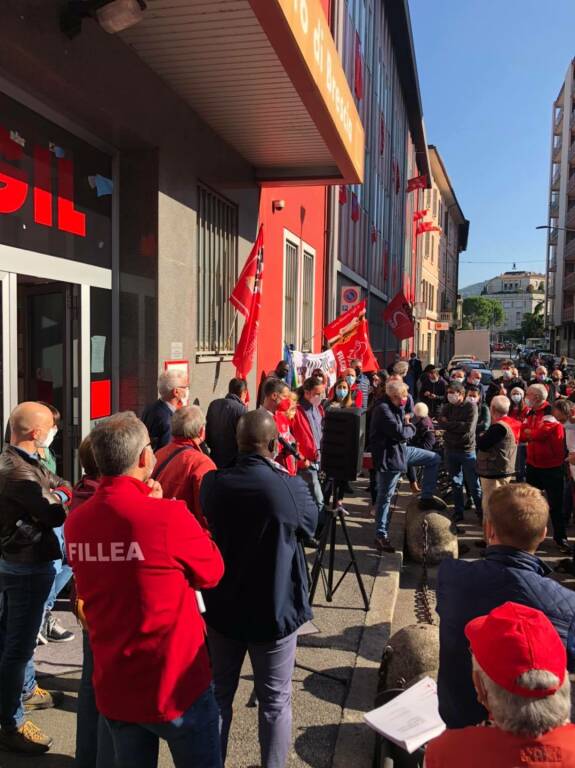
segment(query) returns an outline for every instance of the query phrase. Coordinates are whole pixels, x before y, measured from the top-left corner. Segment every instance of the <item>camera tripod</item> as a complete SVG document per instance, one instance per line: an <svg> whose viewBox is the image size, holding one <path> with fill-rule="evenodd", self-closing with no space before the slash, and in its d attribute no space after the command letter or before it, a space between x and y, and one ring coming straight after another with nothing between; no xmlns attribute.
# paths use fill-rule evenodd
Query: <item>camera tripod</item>
<svg viewBox="0 0 575 768"><path fill-rule="evenodd" d="M311 572L311 580L309 596L310 606L313 602L320 576L323 583L327 602L332 602L333 596L350 570L354 571L363 600L365 612L369 610L369 600L357 562L353 546L351 542L344 515L345 511L337 499L337 482L333 480L334 490L332 506L326 509L327 518L321 534L315 560ZM350 560L347 566L336 584L334 586L334 569L337 526L338 520L342 529ZM324 557L329 547L328 556L327 575L324 563Z"/></svg>

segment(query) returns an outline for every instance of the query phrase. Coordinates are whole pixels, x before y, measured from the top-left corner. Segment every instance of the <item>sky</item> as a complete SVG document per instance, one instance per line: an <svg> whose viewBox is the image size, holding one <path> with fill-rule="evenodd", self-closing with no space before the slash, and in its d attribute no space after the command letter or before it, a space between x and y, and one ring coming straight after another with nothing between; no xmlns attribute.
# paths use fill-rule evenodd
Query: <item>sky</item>
<svg viewBox="0 0 575 768"><path fill-rule="evenodd" d="M461 254L459 287L493 277L516 264L517 269L545 271L546 231L536 231L535 226L547 223L552 108L571 60L575 55L575 3L571 0L409 0L428 143L438 146L462 209L471 223L468 250Z"/></svg>

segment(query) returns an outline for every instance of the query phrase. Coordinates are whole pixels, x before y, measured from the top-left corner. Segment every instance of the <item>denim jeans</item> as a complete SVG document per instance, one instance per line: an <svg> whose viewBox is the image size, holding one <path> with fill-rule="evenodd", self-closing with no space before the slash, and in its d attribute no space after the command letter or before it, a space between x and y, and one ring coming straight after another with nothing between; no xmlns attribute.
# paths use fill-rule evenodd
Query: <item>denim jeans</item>
<svg viewBox="0 0 575 768"><path fill-rule="evenodd" d="M454 519L462 519L464 516L464 493L463 491L464 479L473 499L478 514L482 514L482 499L481 486L476 470L476 456L475 452L468 452L449 450L445 454L446 460L447 468L451 478L454 506Z"/></svg>
<svg viewBox="0 0 575 768"><path fill-rule="evenodd" d="M157 768L159 739L165 740L170 750L175 768L218 768L222 767L219 733L219 715L215 697L211 686L191 706L186 712L176 719L166 723L137 724L106 719L112 737L115 756L114 768ZM113 768L98 754L98 768Z"/></svg>
<svg viewBox="0 0 575 768"><path fill-rule="evenodd" d="M15 564L0 560L0 592L1 602L0 625L0 727L8 729L19 727L24 721L24 712L22 704L22 694L26 668L34 652L37 636L42 620L45 603L54 579L53 563L35 565Z"/></svg>
<svg viewBox="0 0 575 768"><path fill-rule="evenodd" d="M319 476L318 469L309 468L300 470L298 473L307 484L318 507L318 522L317 531L320 532L325 521L325 506L324 497Z"/></svg>
<svg viewBox="0 0 575 768"><path fill-rule="evenodd" d="M232 706L246 653L250 656L254 677L254 684L258 702L258 731L261 753L261 765L265 768L285 768L292 741L292 680L297 644L297 632L282 638L264 643L244 642L225 637L208 626L208 642L213 665L215 692L220 711L222 756L225 762L228 739L232 718Z"/></svg>
<svg viewBox="0 0 575 768"><path fill-rule="evenodd" d="M376 517L376 536L381 537L388 536L390 516L390 506L401 476L401 472L381 470L378 473L378 491L376 503L377 510ZM441 461L439 454L412 446L406 447L407 467L424 466L421 499L431 498L435 492L439 468Z"/></svg>
<svg viewBox="0 0 575 768"><path fill-rule="evenodd" d="M100 716L96 706L94 690L92 682L93 670L93 656L87 632L83 631L83 664L77 703L77 716L76 739L75 762L76 768L95 768L99 765L114 768L114 751L111 733L104 718Z"/></svg>

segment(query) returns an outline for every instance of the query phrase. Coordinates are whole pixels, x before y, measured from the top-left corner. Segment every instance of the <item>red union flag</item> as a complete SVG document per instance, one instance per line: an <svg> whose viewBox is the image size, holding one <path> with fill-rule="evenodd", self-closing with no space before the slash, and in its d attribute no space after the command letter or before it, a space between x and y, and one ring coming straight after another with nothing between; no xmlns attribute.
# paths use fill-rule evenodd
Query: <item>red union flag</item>
<svg viewBox="0 0 575 768"><path fill-rule="evenodd" d="M256 347L259 324L259 318L261 306L261 296L262 290L264 261L263 234L261 226L257 244L261 237L260 247L257 252L256 267L252 294L247 317L237 346L232 361L236 368L236 377L246 379L252 367Z"/></svg>
<svg viewBox="0 0 575 768"><path fill-rule="evenodd" d="M420 189L426 189L428 181L427 175L421 175L412 178L408 180L407 187L407 193Z"/></svg>
<svg viewBox="0 0 575 768"><path fill-rule="evenodd" d="M427 232L431 232L435 231L440 232L442 231L440 227L436 226L433 222L427 222L423 221L418 224L416 230L416 235L420 235Z"/></svg>
<svg viewBox="0 0 575 768"><path fill-rule="evenodd" d="M257 274L260 261L260 251L263 252L264 239L263 224L260 227L257 238L244 266L236 284L229 298L230 302L238 312L247 317L250 313L250 309L254 294ZM263 253L262 254L262 268L263 266Z"/></svg>
<svg viewBox="0 0 575 768"><path fill-rule="evenodd" d="M363 370L368 372L378 370L379 366L373 352L369 339L368 323L365 317L366 309L366 301L364 300L341 315L326 327L323 332L333 351L337 362L339 373L349 366L350 361L357 358L362 361Z"/></svg>
<svg viewBox="0 0 575 768"><path fill-rule="evenodd" d="M339 190L339 203L342 205L346 203L347 203L348 198L347 191L347 187L344 185L340 185Z"/></svg>
<svg viewBox="0 0 575 768"><path fill-rule="evenodd" d="M402 340L414 337L414 323L411 306L409 302L402 291L399 291L383 312L383 318L397 339Z"/></svg>
<svg viewBox="0 0 575 768"><path fill-rule="evenodd" d="M415 221L419 221L424 219L430 213L429 209L422 209L424 210L415 211L413 215L413 220Z"/></svg>

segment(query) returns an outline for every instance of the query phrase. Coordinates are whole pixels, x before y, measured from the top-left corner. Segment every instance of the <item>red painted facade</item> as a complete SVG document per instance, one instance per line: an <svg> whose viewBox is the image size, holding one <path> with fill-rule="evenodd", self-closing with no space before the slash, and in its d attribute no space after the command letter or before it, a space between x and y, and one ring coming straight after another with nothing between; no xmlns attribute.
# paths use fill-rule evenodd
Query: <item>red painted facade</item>
<svg viewBox="0 0 575 768"><path fill-rule="evenodd" d="M259 380L262 373L271 371L282 357L284 338L284 306L285 290L284 279L285 237L291 235L294 242L296 238L312 248L315 253L313 328L314 337L311 342L312 352L321 351L322 331L324 316L324 297L326 206L326 187L306 187L262 188L260 202L260 221L264 224L265 238L265 261L260 322L258 340L257 375ZM285 201L285 208L273 211L273 201Z"/></svg>

